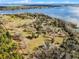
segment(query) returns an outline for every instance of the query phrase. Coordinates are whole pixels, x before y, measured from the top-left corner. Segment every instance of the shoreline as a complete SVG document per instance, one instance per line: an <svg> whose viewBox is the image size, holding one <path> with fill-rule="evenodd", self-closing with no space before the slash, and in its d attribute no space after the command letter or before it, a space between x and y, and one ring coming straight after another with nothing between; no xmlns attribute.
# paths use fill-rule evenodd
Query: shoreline
<svg viewBox="0 0 79 59"><path fill-rule="evenodd" d="M0 10L5 10L3 11L8 10L16 10L29 9L35 9L48 8L52 8L48 6L0 6Z"/></svg>

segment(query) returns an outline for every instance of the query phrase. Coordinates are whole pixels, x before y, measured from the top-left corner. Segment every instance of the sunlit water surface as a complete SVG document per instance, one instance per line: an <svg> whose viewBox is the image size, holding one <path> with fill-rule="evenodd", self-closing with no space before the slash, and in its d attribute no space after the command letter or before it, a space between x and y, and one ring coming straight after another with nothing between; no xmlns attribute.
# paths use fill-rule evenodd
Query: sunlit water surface
<svg viewBox="0 0 79 59"><path fill-rule="evenodd" d="M49 8L35 9L29 9L15 10L10 10L2 11L1 9L0 14L10 14L23 13L40 13L48 15L52 17L52 16L55 17L62 19L66 21L70 21L75 23L79 25L79 7L75 7L71 6L73 7L69 7L65 6L67 7L53 7Z"/></svg>

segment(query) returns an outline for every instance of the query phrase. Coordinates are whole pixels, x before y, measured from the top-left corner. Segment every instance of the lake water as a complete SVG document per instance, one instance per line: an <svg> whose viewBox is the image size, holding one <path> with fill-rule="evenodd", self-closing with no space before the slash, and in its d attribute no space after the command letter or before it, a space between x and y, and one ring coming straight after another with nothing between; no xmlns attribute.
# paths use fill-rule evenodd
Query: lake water
<svg viewBox="0 0 79 59"><path fill-rule="evenodd" d="M42 13L48 15L52 17L52 16L55 17L65 20L70 21L79 25L79 7L75 7L71 6L69 7L65 6L67 7L53 7L49 8L35 9L29 9L15 10L10 10L4 11L0 11L0 14L10 14L23 13L28 13L26 12L31 13Z"/></svg>

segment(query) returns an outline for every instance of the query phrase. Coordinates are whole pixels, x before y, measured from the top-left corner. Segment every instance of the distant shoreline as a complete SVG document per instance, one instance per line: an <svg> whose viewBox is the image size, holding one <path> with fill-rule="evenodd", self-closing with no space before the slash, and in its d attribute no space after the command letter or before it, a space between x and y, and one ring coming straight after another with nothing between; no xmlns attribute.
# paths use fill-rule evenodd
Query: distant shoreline
<svg viewBox="0 0 79 59"><path fill-rule="evenodd" d="M29 9L40 8L44 8L57 7L65 7L63 6L69 7L67 6L79 7L79 4L23 4L19 5L21 4L17 5L15 4L11 5L7 5L7 4L3 6L1 4L0 6L0 10L10 10L23 9Z"/></svg>
<svg viewBox="0 0 79 59"><path fill-rule="evenodd" d="M45 8L49 8L49 6L0 6L0 10L14 10L27 9L33 9L40 8L38 9Z"/></svg>

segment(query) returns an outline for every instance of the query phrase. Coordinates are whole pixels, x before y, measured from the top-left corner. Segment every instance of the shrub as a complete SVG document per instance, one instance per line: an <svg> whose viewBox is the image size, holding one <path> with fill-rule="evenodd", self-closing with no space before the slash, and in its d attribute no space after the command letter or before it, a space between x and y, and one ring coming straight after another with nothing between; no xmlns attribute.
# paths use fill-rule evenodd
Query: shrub
<svg viewBox="0 0 79 59"><path fill-rule="evenodd" d="M4 32L0 33L0 59L23 59L22 55L17 52L17 45L12 39L9 33L10 32L6 32L2 31Z"/></svg>

